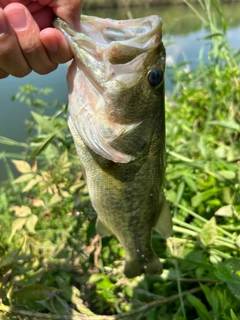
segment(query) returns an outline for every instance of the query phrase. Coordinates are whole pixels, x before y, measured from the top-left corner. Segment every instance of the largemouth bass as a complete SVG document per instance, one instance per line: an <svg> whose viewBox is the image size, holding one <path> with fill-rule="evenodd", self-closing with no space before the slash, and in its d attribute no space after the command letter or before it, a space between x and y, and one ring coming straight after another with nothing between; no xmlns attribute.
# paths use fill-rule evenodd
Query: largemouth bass
<svg viewBox="0 0 240 320"><path fill-rule="evenodd" d="M56 20L54 24L65 36L74 54L74 58L67 75L69 91L68 124L74 140L77 152L80 158L84 172L92 204L98 215L96 226L97 233L103 236L115 235L126 251L125 272L126 277L134 277L143 273L150 274L161 273L162 266L151 245L151 233L154 228L166 238L170 236L172 229L172 220L163 190L165 166L165 126L164 91L165 50L162 41L162 22L158 16L153 15L145 18L120 21L87 16L81 16L81 33L77 32L60 19Z"/></svg>

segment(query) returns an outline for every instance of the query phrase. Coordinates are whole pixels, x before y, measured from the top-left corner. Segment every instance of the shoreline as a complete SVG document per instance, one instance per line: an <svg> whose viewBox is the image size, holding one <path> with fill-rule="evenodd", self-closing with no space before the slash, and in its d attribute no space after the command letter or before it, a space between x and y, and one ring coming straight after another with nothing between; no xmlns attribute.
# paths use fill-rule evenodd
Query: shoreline
<svg viewBox="0 0 240 320"><path fill-rule="evenodd" d="M159 6L180 5L186 5L183 0L110 0L112 1L106 0L85 0L82 5L83 9L89 9L93 10L96 9L111 8L115 8L140 7L148 7ZM222 0L219 2L224 3L228 3L230 4L240 2L240 0ZM195 3L199 2L196 0L190 0L190 2Z"/></svg>

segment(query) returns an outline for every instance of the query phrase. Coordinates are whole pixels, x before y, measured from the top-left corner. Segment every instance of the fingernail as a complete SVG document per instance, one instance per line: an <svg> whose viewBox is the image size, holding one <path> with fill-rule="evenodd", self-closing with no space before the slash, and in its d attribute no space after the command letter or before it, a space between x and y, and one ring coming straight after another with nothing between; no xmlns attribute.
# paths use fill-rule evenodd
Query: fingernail
<svg viewBox="0 0 240 320"><path fill-rule="evenodd" d="M5 17L4 12L1 8L0 11L0 35L3 35L5 32L7 28L7 25Z"/></svg>
<svg viewBox="0 0 240 320"><path fill-rule="evenodd" d="M18 9L8 13L8 18L11 25L14 29L14 30L19 31L23 30L27 28L28 20L27 22L27 17L24 9Z"/></svg>

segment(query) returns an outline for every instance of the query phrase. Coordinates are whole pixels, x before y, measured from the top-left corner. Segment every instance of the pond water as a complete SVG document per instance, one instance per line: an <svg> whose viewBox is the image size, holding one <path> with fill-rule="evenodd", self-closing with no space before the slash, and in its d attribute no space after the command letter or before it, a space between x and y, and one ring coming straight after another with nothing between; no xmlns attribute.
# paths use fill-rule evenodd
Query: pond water
<svg viewBox="0 0 240 320"><path fill-rule="evenodd" d="M135 18L152 14L157 14L161 16L163 21L163 31L164 35L163 40L167 50L167 61L169 65L175 65L180 62L185 61L190 61L193 68L198 62L199 51L207 42L200 39L207 33L201 28L201 23L186 6L170 6L142 8L134 8L129 11L122 9L119 10L115 9L108 10L104 9L95 11L83 11L84 14L100 16L101 17L109 17L115 19L126 19L131 15ZM20 86L31 83L38 87L42 88L51 87L54 91L46 98L50 102L56 99L63 103L67 103L67 87L65 79L68 64L58 66L57 70L48 75L41 76L33 72L29 75L21 79L15 78L10 76L6 79L0 80L0 136L5 136L20 142L24 141L27 136L24 125L24 121L29 118L29 107L16 101L12 101L11 98L18 90ZM240 24L239 14L240 10L240 3L228 4L223 6L223 11L227 21L229 22L230 27L228 31L228 36L230 44L233 48L239 47ZM7 176L5 168L1 159L0 160L0 181L5 180ZM171 89L171 84L167 75L166 88L169 92ZM7 146L0 145L0 159L1 157L1 153ZM11 149L9 151L18 153L18 149Z"/></svg>

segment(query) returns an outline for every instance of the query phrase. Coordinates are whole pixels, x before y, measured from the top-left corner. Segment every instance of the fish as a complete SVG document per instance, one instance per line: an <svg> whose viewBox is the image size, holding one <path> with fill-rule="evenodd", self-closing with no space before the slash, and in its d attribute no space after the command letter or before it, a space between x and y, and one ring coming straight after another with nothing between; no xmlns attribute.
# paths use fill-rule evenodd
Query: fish
<svg viewBox="0 0 240 320"><path fill-rule="evenodd" d="M162 39L162 20L157 14L137 19L119 20L105 19L97 17L81 15L81 31L77 32L61 19L57 18L54 23L55 28L62 32L71 48L74 57L67 74L68 90L68 123L81 164L92 204L97 214L96 231L101 237L114 235L125 250L125 261L124 272L127 278L132 278L143 274L147 275L161 274L163 266L152 247L152 230L154 229L165 238L170 237L172 230L172 220L170 210L164 194L164 187L166 160L165 143L165 107L164 78L166 54Z"/></svg>

